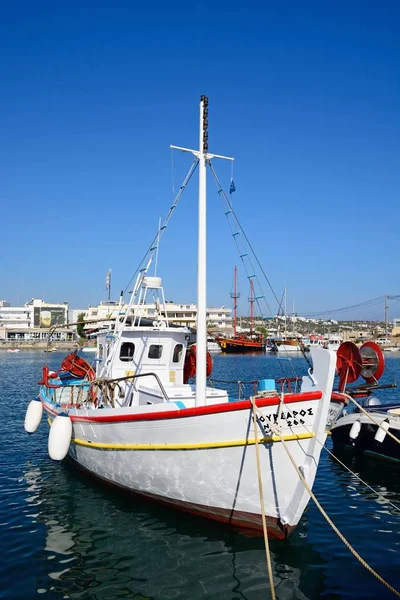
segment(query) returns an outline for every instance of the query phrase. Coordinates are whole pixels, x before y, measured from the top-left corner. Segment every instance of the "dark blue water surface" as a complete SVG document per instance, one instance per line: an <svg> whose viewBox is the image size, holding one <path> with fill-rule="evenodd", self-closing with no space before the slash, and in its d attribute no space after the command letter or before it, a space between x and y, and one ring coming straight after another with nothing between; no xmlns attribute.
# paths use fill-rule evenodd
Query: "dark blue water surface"
<svg viewBox="0 0 400 600"><path fill-rule="evenodd" d="M46 357L44 353L22 352L18 354L0 353L0 420L2 447L0 457L0 598L8 600L42 597L52 599L123 599L182 600L191 599L256 600L270 597L263 538L247 538L225 526L142 501L133 496L116 492L90 479L66 463L53 463L47 453L47 425L44 418L38 431L29 437L24 431L23 423L26 406L36 393L42 365ZM271 548L277 599L286 600L357 598L368 599L394 597L352 557L311 501L303 518L292 536L284 542L271 542ZM364 558L395 587L400 588L400 512L375 495L323 451L314 491L333 520ZM220 356L214 359L214 377L227 380L246 380L279 375L284 367L287 374L305 374L304 360L296 357L289 364L272 356ZM400 505L399 467L381 462L348 459L348 463L364 479L395 504ZM388 369L387 380L394 375L400 376L400 358L390 356L387 360ZM382 391L381 397L388 401L400 399L399 390ZM50 366L56 369L62 355L55 353L48 357Z"/></svg>

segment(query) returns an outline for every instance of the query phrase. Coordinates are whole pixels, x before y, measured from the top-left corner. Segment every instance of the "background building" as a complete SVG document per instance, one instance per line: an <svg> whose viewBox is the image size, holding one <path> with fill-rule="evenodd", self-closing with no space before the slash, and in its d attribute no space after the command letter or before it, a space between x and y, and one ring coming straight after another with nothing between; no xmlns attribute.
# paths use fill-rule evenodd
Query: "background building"
<svg viewBox="0 0 400 600"><path fill-rule="evenodd" d="M0 301L0 339L4 342L10 341L15 342L30 342L47 341L49 332L52 327L57 326L57 330L52 334L52 341L74 341L75 337L75 333L66 327L68 323L68 303L47 303L40 299L32 299L23 306L11 306L7 301Z"/></svg>

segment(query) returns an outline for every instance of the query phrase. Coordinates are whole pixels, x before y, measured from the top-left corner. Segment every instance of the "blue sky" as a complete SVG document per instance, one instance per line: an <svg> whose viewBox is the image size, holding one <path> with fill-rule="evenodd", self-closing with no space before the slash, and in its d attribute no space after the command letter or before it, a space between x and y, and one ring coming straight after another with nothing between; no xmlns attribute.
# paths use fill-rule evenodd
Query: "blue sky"
<svg viewBox="0 0 400 600"><path fill-rule="evenodd" d="M399 267L400 186L399 87L400 41L398 31L400 12L398 2L371 2L199 3L152 3L139 8L133 2L21 2L2 4L0 24L0 170L1 236L0 297L16 304L38 296L49 302L68 301L72 307L84 307L106 298L104 283L106 271L112 267L113 297L127 284L172 199L172 178L178 187L191 158L175 152L173 174L169 144L195 147L198 142L198 102L201 93L209 95L210 151L236 157L234 207L279 297L286 283L289 307L294 299L297 311L306 313L354 304L385 294L400 294ZM162 241L159 260L168 299L181 302L196 301L196 206L197 184L194 180ZM239 260L211 181L208 196L208 305L230 305L233 267ZM230 164L214 164L225 187L229 188ZM383 306L355 313L352 318L383 316ZM243 300L247 297L244 273L240 274ZM242 314L249 312L242 302Z"/></svg>

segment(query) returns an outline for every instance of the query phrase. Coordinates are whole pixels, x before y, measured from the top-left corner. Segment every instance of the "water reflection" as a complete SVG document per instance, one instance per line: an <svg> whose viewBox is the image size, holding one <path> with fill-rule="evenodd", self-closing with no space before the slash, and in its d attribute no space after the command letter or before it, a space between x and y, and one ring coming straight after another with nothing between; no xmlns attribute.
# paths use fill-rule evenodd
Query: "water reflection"
<svg viewBox="0 0 400 600"><path fill-rule="evenodd" d="M48 597L109 599L113 598L192 599L216 598L234 600L255 600L268 594L268 582L263 540L259 538L247 538L223 526L139 500L135 497L106 489L94 482L88 482L85 475L70 467L62 466L50 475L43 475L39 469L28 469L25 476L31 495L26 500L34 498L40 509L34 519L45 527L45 539L39 552L45 571L41 576L38 589ZM310 564L321 564L321 557L301 538L301 552L296 551L296 536L286 543L276 542L271 545L276 593L278 600L306 599L318 597L323 587L321 570L316 573L309 595L303 591L310 583L305 584L303 571L307 574Z"/></svg>
<svg viewBox="0 0 400 600"><path fill-rule="evenodd" d="M365 498L387 507L388 511L400 516L400 510L396 510L390 503L384 500L388 500L400 509L400 481L398 476L399 468L397 464L392 463L375 459L363 454L354 454L344 449L335 449L335 455L345 466L339 464L334 457L330 458L334 472L338 474L338 480L340 487L352 488ZM382 496L378 496L361 481L362 480ZM355 475L348 472L345 467L351 470Z"/></svg>

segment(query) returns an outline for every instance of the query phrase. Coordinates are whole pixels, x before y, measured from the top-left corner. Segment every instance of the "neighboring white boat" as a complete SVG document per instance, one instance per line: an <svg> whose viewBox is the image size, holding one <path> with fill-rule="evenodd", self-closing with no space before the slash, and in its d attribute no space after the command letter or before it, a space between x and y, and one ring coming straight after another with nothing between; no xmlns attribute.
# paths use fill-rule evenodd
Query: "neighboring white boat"
<svg viewBox="0 0 400 600"><path fill-rule="evenodd" d="M325 347L336 352L341 344L343 343L343 339L339 336L330 336L325 342Z"/></svg>
<svg viewBox="0 0 400 600"><path fill-rule="evenodd" d="M283 343L278 346L276 346L276 352L279 354L296 353L301 352L301 347L299 344L295 345L290 345Z"/></svg>
<svg viewBox="0 0 400 600"><path fill-rule="evenodd" d="M97 347L93 346L90 347L88 346L86 347L81 348L81 351L85 353L93 353L97 352Z"/></svg>
<svg viewBox="0 0 400 600"><path fill-rule="evenodd" d="M11 348L7 349L7 352L10 353L19 353L20 351L20 349L16 348Z"/></svg>
<svg viewBox="0 0 400 600"><path fill-rule="evenodd" d="M307 343L306 344L307 348L311 350L311 348L318 347L323 347L324 345L324 343L322 339L318 338L312 338L314 339L309 339Z"/></svg>
<svg viewBox="0 0 400 600"><path fill-rule="evenodd" d="M196 350L186 347L190 331L185 327L173 326L168 321L161 277L148 276L154 253L154 243L147 256L145 266L140 270L125 314L115 321L115 329L99 332L96 371L82 358L74 354L68 356L57 373L51 373L44 366L39 398L30 402L24 423L27 431L32 432L39 426L42 407L51 424L48 443L50 456L59 461L67 455L83 469L103 481L177 508L250 530L262 530L262 505L265 509L270 537L284 538L298 523L309 501L309 495L298 477L288 453L299 467L310 488L314 482L326 429L337 356L329 350L318 348L312 350L313 371L302 379L301 392L282 394L276 389L274 380L264 380L257 394L244 400L231 400L226 390L206 385L213 364L207 352L206 307L206 164L217 156L208 153L207 114L208 99L202 95L200 106L200 150L193 151L199 171L198 313ZM154 321L131 315L132 306L145 304L147 296L157 297L158 313ZM260 503L258 465L264 492ZM254 404L257 408L255 427L253 417ZM189 383L194 375L197 383ZM258 460L256 443L260 452Z"/></svg>
<svg viewBox="0 0 400 600"><path fill-rule="evenodd" d="M208 352L213 353L220 353L221 351L221 349L219 345L215 340L214 338L210 337L208 337L207 340L207 348Z"/></svg>

